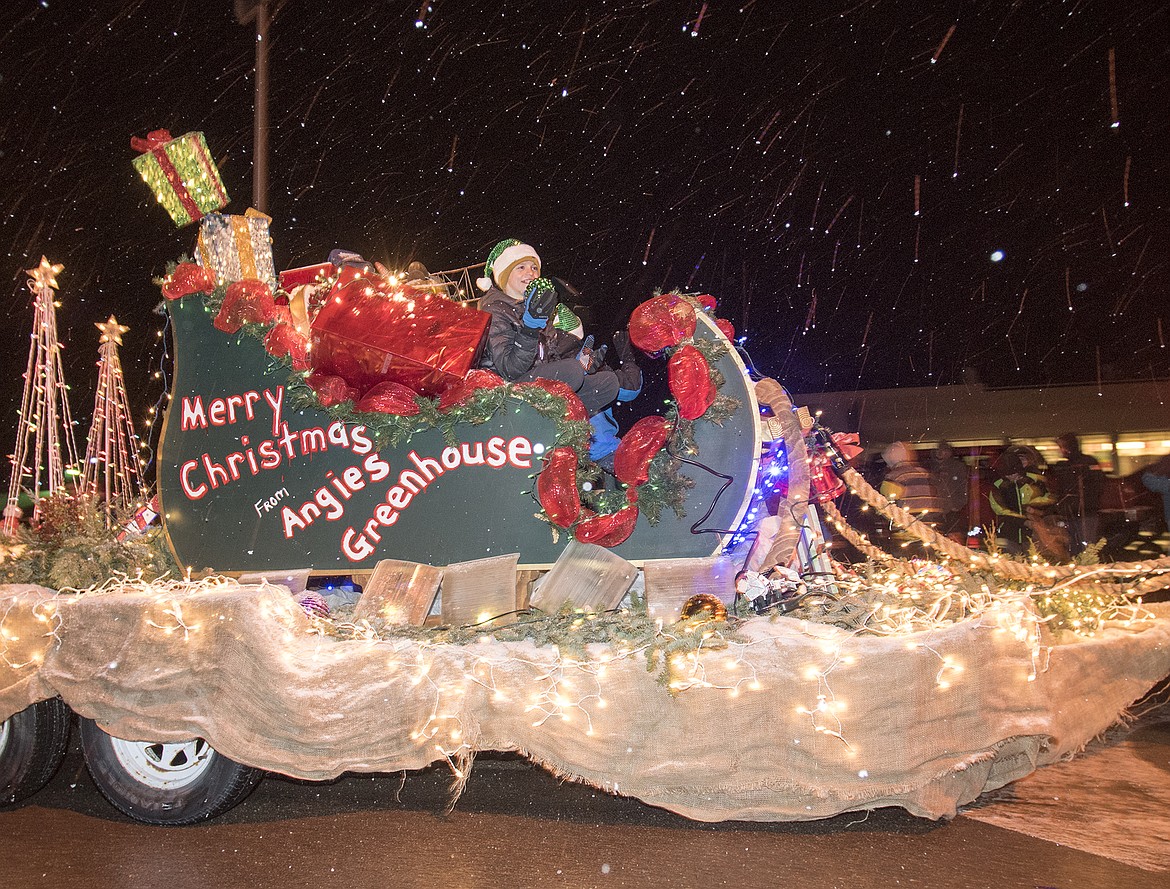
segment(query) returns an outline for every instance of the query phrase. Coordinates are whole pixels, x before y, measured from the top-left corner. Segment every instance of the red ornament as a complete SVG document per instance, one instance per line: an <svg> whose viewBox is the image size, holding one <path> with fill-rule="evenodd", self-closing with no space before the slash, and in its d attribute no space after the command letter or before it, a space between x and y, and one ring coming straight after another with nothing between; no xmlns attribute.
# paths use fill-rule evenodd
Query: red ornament
<svg viewBox="0 0 1170 889"><path fill-rule="evenodd" d="M304 610L308 616L320 618L329 618L331 613L327 600L318 593L314 591L307 591L296 596L296 601Z"/></svg>
<svg viewBox="0 0 1170 889"><path fill-rule="evenodd" d="M717 393L716 388L710 377L709 366L706 359L696 347L688 345L676 351L671 357L668 363L668 381L670 390L678 405L680 416L688 420L696 419L706 412L713 402Z"/></svg>
<svg viewBox="0 0 1170 889"><path fill-rule="evenodd" d="M439 400L439 410L445 411L468 400L480 390L497 388L508 384L498 374L486 369L472 369L462 381L444 391Z"/></svg>
<svg viewBox="0 0 1170 889"><path fill-rule="evenodd" d="M309 369L309 363L306 349L308 340L300 334L293 325L282 321L275 324L265 337L264 342L265 347L269 354L275 357L289 356L294 371L303 371Z"/></svg>
<svg viewBox="0 0 1170 889"><path fill-rule="evenodd" d="M588 414L583 404L572 388L562 381L542 378L538 378L529 383L520 384L520 388L529 387L536 387L563 398L566 402L566 418L572 421L583 421L588 419Z"/></svg>
<svg viewBox="0 0 1170 889"><path fill-rule="evenodd" d="M570 447L557 447L546 457L544 467L537 479L537 493L539 501L550 521L558 527L567 528L576 520L580 512L580 501L576 483L576 474L578 461L576 452Z"/></svg>
<svg viewBox="0 0 1170 889"><path fill-rule="evenodd" d="M322 406L329 407L348 401L355 401L358 395L358 391L347 385L341 377L331 375L315 374L310 374L306 379L307 384L315 391Z"/></svg>
<svg viewBox="0 0 1170 889"><path fill-rule="evenodd" d="M628 329L632 343L642 351L653 354L677 345L694 334L697 324L694 307L676 294L662 294L639 305L631 315Z"/></svg>
<svg viewBox="0 0 1170 889"><path fill-rule="evenodd" d="M714 312L717 306L717 302L716 298L708 294L698 294L695 298L707 312Z"/></svg>
<svg viewBox="0 0 1170 889"><path fill-rule="evenodd" d="M813 451L809 456L809 471L811 495L811 499L816 502L826 502L835 499L845 492L847 486L834 472L830 459L825 453Z"/></svg>
<svg viewBox="0 0 1170 889"><path fill-rule="evenodd" d="M665 419L659 416L648 416L639 420L623 436L614 455L614 475L622 482L628 485L638 486L647 482L650 462L664 446L670 434L670 428Z"/></svg>
<svg viewBox="0 0 1170 889"><path fill-rule="evenodd" d="M177 299L199 292L211 292L215 287L215 282L212 273L202 266L194 263L179 263L172 274L165 279L161 287L163 296L169 300Z"/></svg>
<svg viewBox="0 0 1170 889"><path fill-rule="evenodd" d="M726 338L730 341L734 341L735 335L735 329L731 322L721 318L715 318L715 325Z"/></svg>
<svg viewBox="0 0 1170 889"><path fill-rule="evenodd" d="M585 516L574 530L574 535L577 540L584 543L590 543L605 547L617 546L627 540L634 530L638 516L638 507L632 503L617 512L606 515L599 515L585 510Z"/></svg>
<svg viewBox="0 0 1170 889"><path fill-rule="evenodd" d="M401 416L411 416L420 413L420 408L416 401L417 394L404 385L391 381L385 381L374 386L364 394L355 406L355 411L387 414Z"/></svg>

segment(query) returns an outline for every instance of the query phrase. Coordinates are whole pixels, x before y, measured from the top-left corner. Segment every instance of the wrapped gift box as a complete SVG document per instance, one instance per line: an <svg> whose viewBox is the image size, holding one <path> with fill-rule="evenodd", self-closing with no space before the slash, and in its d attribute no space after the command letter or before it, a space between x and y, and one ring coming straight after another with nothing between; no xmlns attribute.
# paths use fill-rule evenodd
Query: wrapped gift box
<svg viewBox="0 0 1170 889"><path fill-rule="evenodd" d="M330 281L337 275L338 269L332 262L324 262L313 265L284 270L279 273L279 284L281 289L287 292L298 286L307 285L319 285Z"/></svg>
<svg viewBox="0 0 1170 889"><path fill-rule="evenodd" d="M144 139L136 138L131 140L132 147L141 152L133 161L134 166L179 228L227 205L229 199L217 168L213 161L202 132L190 132L173 139L167 130L155 130Z"/></svg>
<svg viewBox="0 0 1170 889"><path fill-rule="evenodd" d="M117 532L116 537L119 542L123 542L128 538L142 536L153 522L158 518L161 509L158 494L152 497L148 503L138 508L128 522Z"/></svg>
<svg viewBox="0 0 1170 889"><path fill-rule="evenodd" d="M271 218L251 208L243 216L212 213L205 217L200 227L197 248L200 263L211 271L219 284L249 279L262 280L275 290L276 280L269 229Z"/></svg>
<svg viewBox="0 0 1170 889"><path fill-rule="evenodd" d="M376 277L355 280L333 291L312 322L310 355L315 373L336 374L361 392L387 380L400 383L423 395L435 397L465 377L478 359L490 321L489 314L452 301L431 292L415 290L406 285L393 286Z"/></svg>

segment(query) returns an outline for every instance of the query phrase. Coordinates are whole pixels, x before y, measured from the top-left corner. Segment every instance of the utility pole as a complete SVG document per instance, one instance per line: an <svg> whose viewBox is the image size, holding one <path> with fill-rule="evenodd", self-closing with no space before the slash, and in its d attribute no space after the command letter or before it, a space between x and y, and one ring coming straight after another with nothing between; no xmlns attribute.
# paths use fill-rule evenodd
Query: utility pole
<svg viewBox="0 0 1170 889"><path fill-rule="evenodd" d="M254 23L256 39L255 60L254 143L253 179L253 206L262 213L268 214L268 54L269 26L274 13L270 8L270 0L234 0L234 9L237 20L241 25Z"/></svg>

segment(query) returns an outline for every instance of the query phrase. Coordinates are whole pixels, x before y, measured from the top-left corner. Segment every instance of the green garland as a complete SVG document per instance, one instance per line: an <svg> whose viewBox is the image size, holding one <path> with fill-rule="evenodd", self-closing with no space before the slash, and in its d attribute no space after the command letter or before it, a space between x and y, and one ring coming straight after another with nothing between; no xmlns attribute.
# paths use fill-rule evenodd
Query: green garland
<svg viewBox="0 0 1170 889"><path fill-rule="evenodd" d="M105 512L91 499L57 495L40 501L41 519L36 527L21 526L10 539L11 553L0 562L0 584L33 583L53 589L87 589L118 575L141 578L148 581L168 576L182 577L183 571L172 558L160 528L151 529L143 536L117 541L117 534L130 515L116 515L108 527Z"/></svg>
<svg viewBox="0 0 1170 889"><path fill-rule="evenodd" d="M740 620L716 621L696 617L664 626L648 614L645 605L635 599L631 607L605 613L590 612L567 605L555 614L544 614L535 610L520 612L515 623L503 625L492 622L471 626L414 627L377 620L348 623L344 611L335 612L332 620L319 621L319 625L328 635L341 640L367 640L371 632L381 639L390 641L402 639L431 644L469 645L489 638L501 642L529 642L542 647L555 647L560 655L582 661L593 661L587 646L601 643L620 650L642 651L648 672L657 674L657 681L674 694L678 692L672 683L679 678L677 656L704 650L724 650L730 643L744 641L737 633Z"/></svg>

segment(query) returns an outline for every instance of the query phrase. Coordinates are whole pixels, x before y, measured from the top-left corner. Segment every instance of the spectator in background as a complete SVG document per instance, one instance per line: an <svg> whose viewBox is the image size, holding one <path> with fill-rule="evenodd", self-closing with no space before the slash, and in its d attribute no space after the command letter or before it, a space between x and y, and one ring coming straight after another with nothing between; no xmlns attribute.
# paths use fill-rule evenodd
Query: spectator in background
<svg viewBox="0 0 1170 889"><path fill-rule="evenodd" d="M1030 521L1039 518L1052 504L1052 498L1041 476L1027 472L1023 462L1018 454L1008 450L1001 458L998 465L999 478L995 480L989 493L990 505L996 517L996 543L1001 550L1013 554L1019 554L1027 552L1032 539Z"/></svg>
<svg viewBox="0 0 1170 889"><path fill-rule="evenodd" d="M941 532L956 539L960 542L964 542L968 526L966 512L969 489L969 469L963 460L955 456L951 445L944 440L937 446L929 466L932 481L939 499L942 516L940 527Z"/></svg>
<svg viewBox="0 0 1170 889"><path fill-rule="evenodd" d="M881 493L896 505L914 514L918 521L936 525L941 518L941 506L929 471L918 463L914 451L905 442L895 442L882 451L882 458L887 467L880 489ZM926 553L917 537L905 529L897 529L892 537L901 549L924 557Z"/></svg>
<svg viewBox="0 0 1170 889"><path fill-rule="evenodd" d="M1170 531L1170 456L1166 456L1147 468L1141 475L1142 484L1149 490L1161 495L1164 514L1164 520L1168 531Z"/></svg>
<svg viewBox="0 0 1170 889"><path fill-rule="evenodd" d="M1045 461L1043 456L1037 448L1031 445L1013 444L1004 451L1004 455L1009 454L1018 457L1023 467L1024 473L1029 476L1043 481L1043 476L1045 469Z"/></svg>
<svg viewBox="0 0 1170 889"><path fill-rule="evenodd" d="M1058 512L1066 519L1069 527L1071 550L1074 555L1098 541L1099 513L1104 481L1104 475L1097 460L1081 451L1077 435L1068 431L1056 439L1063 459L1052 464L1047 471L1047 481Z"/></svg>

